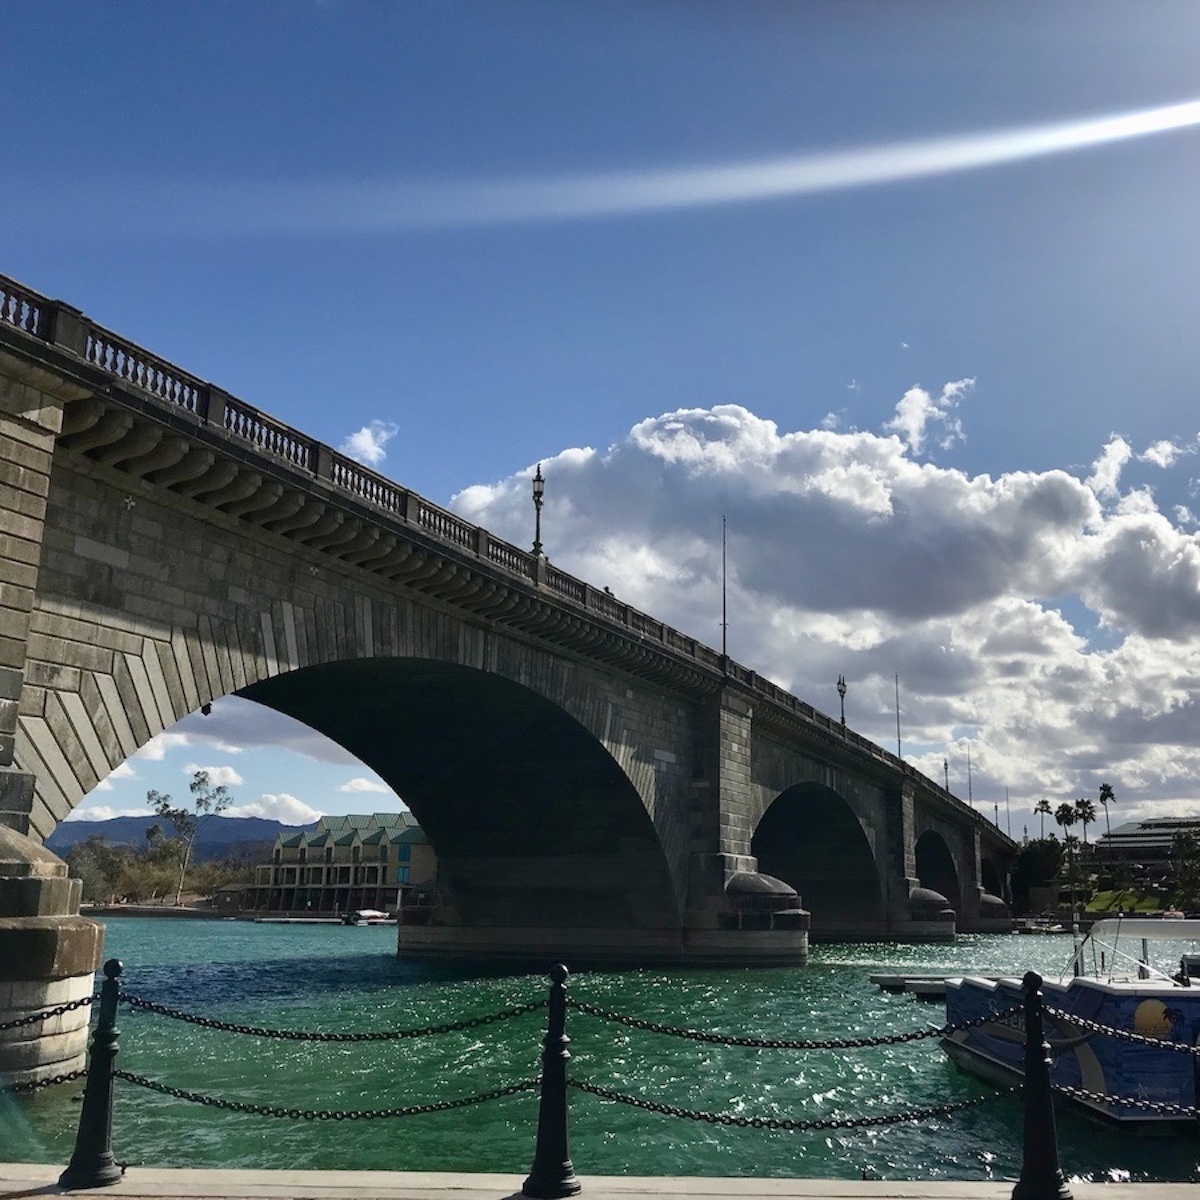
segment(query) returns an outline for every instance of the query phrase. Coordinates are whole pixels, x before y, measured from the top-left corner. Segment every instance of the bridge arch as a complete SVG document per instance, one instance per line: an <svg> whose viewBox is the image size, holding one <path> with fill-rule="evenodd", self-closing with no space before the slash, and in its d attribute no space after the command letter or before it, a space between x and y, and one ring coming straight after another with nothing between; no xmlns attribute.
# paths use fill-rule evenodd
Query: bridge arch
<svg viewBox="0 0 1200 1200"><path fill-rule="evenodd" d="M921 886L938 893L946 898L950 908L961 914L963 899L959 872L950 849L944 837L937 830L927 829L917 839L915 846L915 860L917 873Z"/></svg>
<svg viewBox="0 0 1200 1200"><path fill-rule="evenodd" d="M574 928L621 926L633 928L678 925L681 913L656 830L633 782L602 743L575 718L532 689L497 675L461 665L428 660L375 658L328 663L273 676L242 689L239 695L283 713L327 735L383 778L409 804L438 855L440 903L452 907L454 920L474 926L535 924Z"/></svg>
<svg viewBox="0 0 1200 1200"><path fill-rule="evenodd" d="M834 789L819 783L807 782L793 785L780 793L764 812L751 838L751 853L757 857L760 872L777 877L795 888L811 915L811 937L820 940L836 940L885 927L885 909L878 867L869 839L854 811Z"/></svg>

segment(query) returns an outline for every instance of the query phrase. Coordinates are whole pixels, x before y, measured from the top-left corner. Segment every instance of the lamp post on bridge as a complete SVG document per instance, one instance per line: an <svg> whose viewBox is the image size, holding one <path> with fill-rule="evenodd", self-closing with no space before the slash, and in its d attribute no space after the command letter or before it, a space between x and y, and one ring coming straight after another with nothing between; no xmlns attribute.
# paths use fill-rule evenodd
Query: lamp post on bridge
<svg viewBox="0 0 1200 1200"><path fill-rule="evenodd" d="M845 698L847 691L847 685L844 675L839 674L837 685L837 691L839 695L841 714L841 724L844 730L846 726L845 705Z"/></svg>
<svg viewBox="0 0 1200 1200"><path fill-rule="evenodd" d="M541 514L544 492L544 481L539 463L532 481L532 497L535 510L535 537L532 549L533 555L537 558L541 557L543 553L541 537Z"/></svg>
<svg viewBox="0 0 1200 1200"><path fill-rule="evenodd" d="M944 758L943 763L945 782L945 788L948 793L949 791L948 768L948 758Z"/></svg>

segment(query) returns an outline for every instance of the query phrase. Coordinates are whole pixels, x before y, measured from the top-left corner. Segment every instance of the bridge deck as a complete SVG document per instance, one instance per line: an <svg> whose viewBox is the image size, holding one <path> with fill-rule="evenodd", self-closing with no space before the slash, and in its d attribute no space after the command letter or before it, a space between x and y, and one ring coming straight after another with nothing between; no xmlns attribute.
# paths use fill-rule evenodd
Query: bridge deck
<svg viewBox="0 0 1200 1200"><path fill-rule="evenodd" d="M74 1191L70 1195L108 1196L109 1200L364 1200L518 1200L522 1178L495 1174L397 1172L223 1170L134 1168L115 1187ZM582 1178L581 1200L653 1200L664 1197L793 1200L1010 1200L1014 1181L882 1181L628 1176ZM1079 1200L1196 1200L1196 1184L1070 1183L1070 1193ZM67 1194L56 1186L61 1167L37 1164L0 1164L0 1200Z"/></svg>

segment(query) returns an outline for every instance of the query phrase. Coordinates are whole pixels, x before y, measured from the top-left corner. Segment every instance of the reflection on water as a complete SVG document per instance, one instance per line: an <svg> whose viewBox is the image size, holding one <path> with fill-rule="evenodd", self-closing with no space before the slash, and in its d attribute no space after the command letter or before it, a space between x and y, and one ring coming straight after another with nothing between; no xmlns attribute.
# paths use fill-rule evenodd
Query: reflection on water
<svg viewBox="0 0 1200 1200"><path fill-rule="evenodd" d="M572 1091L572 1158L585 1174L741 1175L905 1179L1013 1179L1021 1164L1019 1104L951 1067L934 1039L867 1050L835 1052L766 1051L693 1042L613 1025L574 1010L569 1014L573 1077L662 1104L738 1115L801 1119L901 1112L979 1096L987 1102L950 1117L863 1130L792 1132L734 1128L655 1114ZM108 922L107 954L124 960L123 987L141 998L238 1023L319 1031L410 1029L484 1014L545 996L545 976L504 972L482 973L396 961L393 928L114 919ZM466 1096L537 1076L545 1012L432 1038L364 1044L286 1042L230 1035L122 1008L120 1067L177 1087L248 1103L349 1111L404 1106ZM945 946L837 945L815 947L810 965L802 969L585 972L571 976L570 992L579 999L672 1026L779 1039L868 1037L941 1025L942 1008L882 992L867 980L871 972L917 970L1059 973L1071 954L1071 938L972 937ZM528 1093L457 1111L382 1121L304 1122L210 1109L119 1083L114 1121L114 1151L120 1161L159 1165L494 1171L522 1176L531 1165L538 1100ZM1154 1141L1098 1128L1069 1113L1059 1113L1060 1155L1071 1177L1198 1180L1198 1142L1188 1137ZM78 1112L78 1085L0 1101L0 1141L7 1159L65 1163L70 1154Z"/></svg>

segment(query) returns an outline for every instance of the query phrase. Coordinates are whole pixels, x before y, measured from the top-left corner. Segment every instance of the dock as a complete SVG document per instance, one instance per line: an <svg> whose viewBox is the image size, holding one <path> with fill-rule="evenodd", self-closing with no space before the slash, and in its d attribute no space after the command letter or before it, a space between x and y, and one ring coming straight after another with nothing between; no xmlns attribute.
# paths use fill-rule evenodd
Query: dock
<svg viewBox="0 0 1200 1200"><path fill-rule="evenodd" d="M522 1175L421 1172L186 1169L131 1167L115 1186L67 1192L56 1186L62 1167L39 1164L0 1164L0 1200L19 1200L60 1195L106 1197L110 1200L364 1200L521 1200ZM655 1177L581 1177L580 1200L873 1200L1011 1200L1015 1180L955 1181L834 1180L767 1178ZM1192 1183L1071 1182L1068 1187L1075 1200L1195 1200L1198 1185Z"/></svg>
<svg viewBox="0 0 1200 1200"><path fill-rule="evenodd" d="M870 975L868 980L885 991L896 993L909 993L920 999L932 1002L944 998L946 980L950 978L962 978L963 972L883 973ZM971 977L984 978L994 982L1005 976L991 975L977 975L973 972Z"/></svg>

